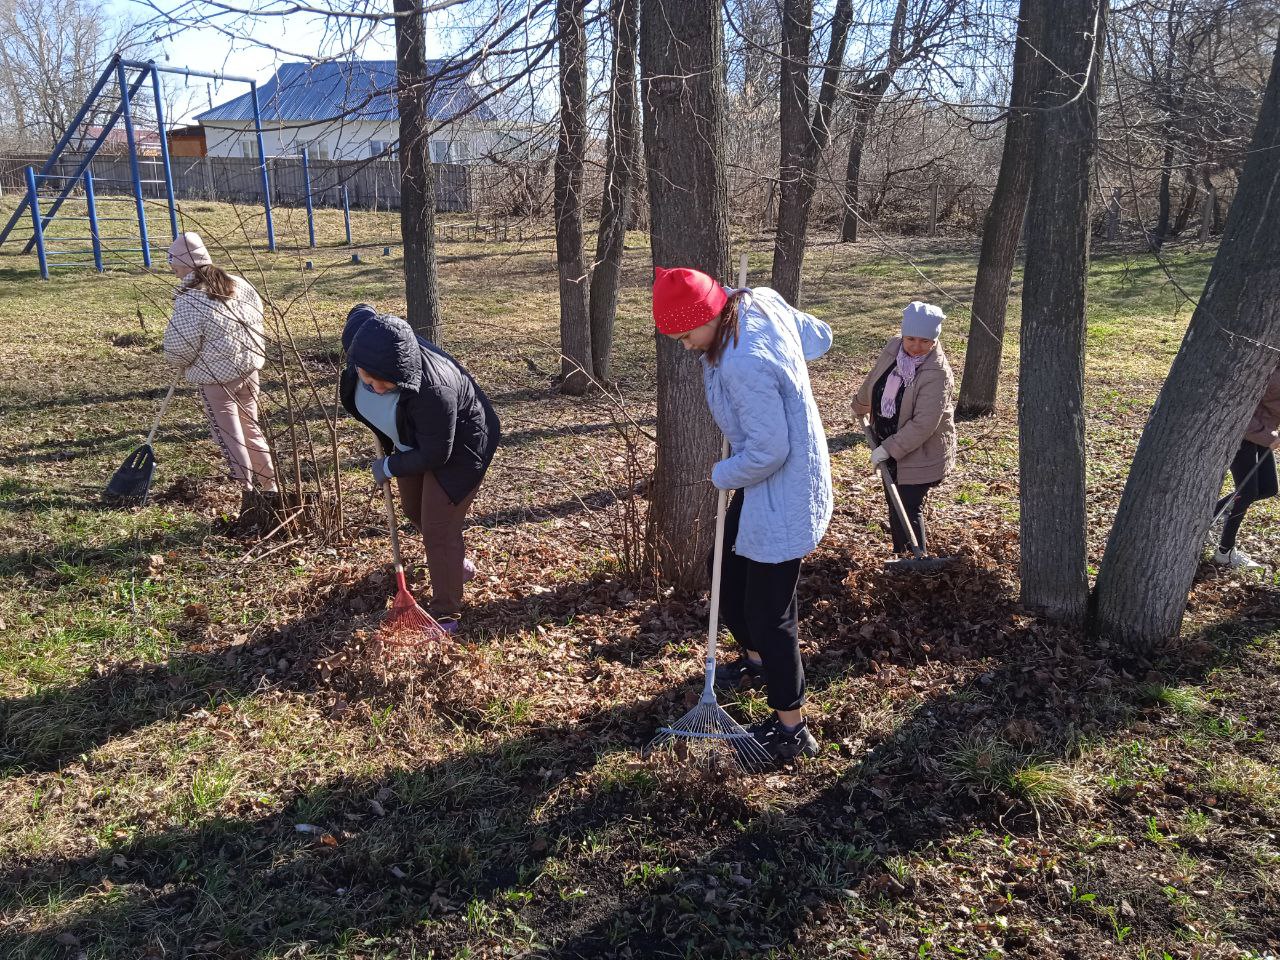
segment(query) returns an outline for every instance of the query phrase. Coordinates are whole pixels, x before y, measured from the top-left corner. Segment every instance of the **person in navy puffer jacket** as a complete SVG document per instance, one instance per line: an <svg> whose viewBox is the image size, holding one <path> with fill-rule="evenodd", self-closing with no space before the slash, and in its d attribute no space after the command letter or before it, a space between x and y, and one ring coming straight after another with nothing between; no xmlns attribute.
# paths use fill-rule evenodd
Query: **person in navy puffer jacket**
<svg viewBox="0 0 1280 960"><path fill-rule="evenodd" d="M459 630L464 584L475 576L475 567L465 556L463 526L468 509L491 462L500 438L500 422L488 399L473 377L450 355L417 335L402 318L380 314L368 304L357 304L349 314L341 339L349 361L341 376L340 393L344 408L374 432L384 453L370 465L375 482L380 485L395 478L406 515L423 536L432 589L430 612L450 634Z"/></svg>
<svg viewBox="0 0 1280 960"><path fill-rule="evenodd" d="M654 319L659 332L679 340L686 349L700 351L706 398L713 417L730 444L730 456L715 465L710 479L717 489L734 491L726 519L721 599L724 622L744 650L742 661L717 670L717 681L737 686L763 680L774 715L750 730L776 761L817 754L818 747L804 720L805 680L798 638L797 587L802 558L816 548L830 521L833 497L826 437L809 382L807 362L823 356L833 343L829 325L790 306L779 293L768 288L729 291L705 273L687 268L657 269L653 292Z"/></svg>

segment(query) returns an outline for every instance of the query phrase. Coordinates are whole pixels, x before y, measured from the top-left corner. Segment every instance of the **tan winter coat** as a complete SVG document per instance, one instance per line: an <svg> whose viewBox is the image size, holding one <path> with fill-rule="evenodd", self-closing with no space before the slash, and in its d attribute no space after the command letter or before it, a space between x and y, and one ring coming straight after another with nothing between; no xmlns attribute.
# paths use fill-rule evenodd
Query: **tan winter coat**
<svg viewBox="0 0 1280 960"><path fill-rule="evenodd" d="M942 481L954 465L956 450L953 397L954 377L940 342L920 364L913 382L904 390L899 409L899 429L882 443L897 464L897 483L905 485L932 483ZM853 411L859 418L870 415L873 389L878 380L896 361L901 339L896 337L889 341L853 399Z"/></svg>
<svg viewBox="0 0 1280 960"><path fill-rule="evenodd" d="M261 300L252 285L241 277L233 277L236 292L225 304L200 291L182 287L175 295L174 311L164 333L163 343L166 359L171 365L184 368L188 382L200 385L234 383L262 368L264 361L263 310Z"/></svg>
<svg viewBox="0 0 1280 960"><path fill-rule="evenodd" d="M1280 448L1280 367L1277 367L1265 385L1262 396L1246 428L1245 439L1260 446L1272 449Z"/></svg>

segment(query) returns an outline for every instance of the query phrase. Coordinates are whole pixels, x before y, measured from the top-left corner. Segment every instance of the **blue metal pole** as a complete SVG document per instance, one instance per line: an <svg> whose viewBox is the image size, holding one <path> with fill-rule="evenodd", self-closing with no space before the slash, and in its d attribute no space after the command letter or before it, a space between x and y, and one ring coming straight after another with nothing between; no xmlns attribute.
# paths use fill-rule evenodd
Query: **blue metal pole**
<svg viewBox="0 0 1280 960"><path fill-rule="evenodd" d="M346 242L348 246L352 246L352 241L350 211L347 185L343 184L341 189L344 217L344 222L346 237Z"/></svg>
<svg viewBox="0 0 1280 960"><path fill-rule="evenodd" d="M27 201L33 218L33 238L35 242L41 276L45 280L49 280L49 275L43 236L43 227L39 209L35 173L33 167L29 166L24 169L27 186Z"/></svg>
<svg viewBox="0 0 1280 960"><path fill-rule="evenodd" d="M130 91L123 63L117 65L119 86L122 99L122 115L124 122L129 153L131 174L133 181L137 216L140 234L140 243L145 268L151 268L151 262L149 241L146 223L142 187L130 106Z"/></svg>
<svg viewBox="0 0 1280 960"><path fill-rule="evenodd" d="M149 64L152 81L155 105L156 122L160 139L160 144L172 237L176 240L179 232L170 155L167 138L161 86L158 72L153 60Z"/></svg>
<svg viewBox="0 0 1280 960"><path fill-rule="evenodd" d="M309 154L307 148L302 149L302 163L304 183L304 192L310 247L316 247L313 203L309 163Z"/></svg>
<svg viewBox="0 0 1280 960"><path fill-rule="evenodd" d="M259 152L260 166L269 251L276 252L276 245L270 195L270 187L266 155L262 133L261 114L257 91L256 82L250 81L250 93L253 110L256 138Z"/></svg>
<svg viewBox="0 0 1280 960"><path fill-rule="evenodd" d="M96 207L96 200L91 171L86 170L84 176L84 183L88 213L89 224L95 265L97 272L102 273L103 269L102 249Z"/></svg>

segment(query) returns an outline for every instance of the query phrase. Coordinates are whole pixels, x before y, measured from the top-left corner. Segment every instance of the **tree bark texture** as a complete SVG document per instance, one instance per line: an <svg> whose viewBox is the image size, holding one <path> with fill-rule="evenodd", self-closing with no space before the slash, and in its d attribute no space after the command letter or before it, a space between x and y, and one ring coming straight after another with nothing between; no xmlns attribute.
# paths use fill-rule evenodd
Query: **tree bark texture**
<svg viewBox="0 0 1280 960"><path fill-rule="evenodd" d="M1024 607L1045 617L1073 624L1084 623L1087 601L1085 479L1083 388L1087 279L1090 231L1090 184L1097 142L1097 100L1108 0L1060 0L1049 15L1042 35L1044 56L1058 68L1050 73L1038 102L1035 165L1031 189L1022 308L1019 394L1021 597Z"/></svg>
<svg viewBox="0 0 1280 960"><path fill-rule="evenodd" d="M1010 286L1031 183L1034 143L1033 134L1035 118L1029 109L1044 80L1044 63L1038 52L1048 0L1021 0L1014 51L1011 94L1000 168L991 205L986 211L957 413L967 417L991 415L995 410L1004 340Z"/></svg>
<svg viewBox="0 0 1280 960"><path fill-rule="evenodd" d="M427 74L425 54L425 29L421 0L394 0L397 68L397 101L399 116L399 160L401 179L401 203L400 214L404 259L407 321L417 333L434 343L440 343L441 317L435 243L435 182L430 150L430 121L426 109L431 93L431 81Z"/></svg>
<svg viewBox="0 0 1280 960"><path fill-rule="evenodd" d="M1280 358L1280 50L1278 44L1257 126L1217 255L1203 293L1139 443L1102 562L1096 589L1096 627L1101 633L1141 651L1178 633L1214 504L1226 469L1266 382Z"/></svg>
<svg viewBox="0 0 1280 960"><path fill-rule="evenodd" d="M813 0L788 0L784 3L780 95L780 196L771 284L789 303L800 305L801 281L808 225L817 179L817 169L830 138L830 120L839 83L847 36L853 12L852 0L838 0L833 15L829 45L816 111L811 118L809 78Z"/></svg>
<svg viewBox="0 0 1280 960"><path fill-rule="evenodd" d="M723 160L725 109L721 7L718 0L645 0L641 8L640 52L653 264L665 267L691 266L723 281L728 278L727 183ZM719 457L720 435L706 405L700 365L695 356L668 337L657 335L657 456L649 517L653 567L662 581L682 589L694 589L706 582L705 562L714 534L715 493L709 481L711 467Z"/></svg>
<svg viewBox="0 0 1280 960"><path fill-rule="evenodd" d="M561 349L561 392L573 395L584 394L591 384L592 358L590 318L588 308L589 273L584 259L582 209L583 176L586 139L586 41L584 19L586 0L557 0L556 14L559 54L560 120L554 171L554 195L557 265L559 285Z"/></svg>
<svg viewBox="0 0 1280 960"><path fill-rule="evenodd" d="M606 145L605 181L595 260L591 278L589 300L592 367L596 380L604 384L608 379L626 230L630 221L633 186L639 162L639 118L636 87L637 23L638 0L612 0L610 16L614 38L610 91L610 117Z"/></svg>

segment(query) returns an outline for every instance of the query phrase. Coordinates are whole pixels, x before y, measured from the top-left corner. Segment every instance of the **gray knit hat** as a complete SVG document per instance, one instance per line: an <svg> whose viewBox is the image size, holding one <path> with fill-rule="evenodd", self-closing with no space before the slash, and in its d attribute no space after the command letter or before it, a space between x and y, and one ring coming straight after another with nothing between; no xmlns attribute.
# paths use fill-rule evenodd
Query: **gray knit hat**
<svg viewBox="0 0 1280 960"><path fill-rule="evenodd" d="M940 307L919 301L913 301L903 310L902 336L936 340L940 337L941 329L945 315Z"/></svg>

